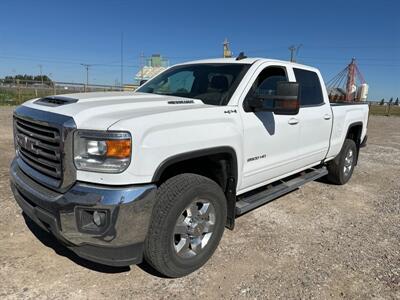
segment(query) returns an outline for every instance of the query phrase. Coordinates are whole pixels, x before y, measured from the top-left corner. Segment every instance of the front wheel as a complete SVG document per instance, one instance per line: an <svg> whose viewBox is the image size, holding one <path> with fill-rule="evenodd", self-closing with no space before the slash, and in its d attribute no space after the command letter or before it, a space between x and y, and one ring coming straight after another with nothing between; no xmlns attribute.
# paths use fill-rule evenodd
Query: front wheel
<svg viewBox="0 0 400 300"><path fill-rule="evenodd" d="M202 266L210 258L217 247L224 231L227 211L225 197L220 187L213 181L205 177L194 174L181 174L169 179L160 186L157 192L157 200L154 208L148 236L146 240L144 256L147 262L163 275L170 277L179 277L189 274Z"/></svg>
<svg viewBox="0 0 400 300"><path fill-rule="evenodd" d="M344 143L340 152L336 158L328 162L327 167L328 171L327 180L335 184L342 185L349 181L353 173L354 168L356 163L357 153L357 149L356 145L354 141L350 139L345 139Z"/></svg>

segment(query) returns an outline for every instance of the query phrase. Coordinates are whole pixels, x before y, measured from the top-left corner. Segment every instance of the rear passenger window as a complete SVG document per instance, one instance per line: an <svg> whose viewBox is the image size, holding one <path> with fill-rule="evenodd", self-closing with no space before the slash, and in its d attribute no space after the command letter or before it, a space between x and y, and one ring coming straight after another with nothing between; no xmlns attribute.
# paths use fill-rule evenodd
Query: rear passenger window
<svg viewBox="0 0 400 300"><path fill-rule="evenodd" d="M324 101L320 82L317 73L307 70L293 68L296 79L300 86L300 106L313 106L322 104Z"/></svg>

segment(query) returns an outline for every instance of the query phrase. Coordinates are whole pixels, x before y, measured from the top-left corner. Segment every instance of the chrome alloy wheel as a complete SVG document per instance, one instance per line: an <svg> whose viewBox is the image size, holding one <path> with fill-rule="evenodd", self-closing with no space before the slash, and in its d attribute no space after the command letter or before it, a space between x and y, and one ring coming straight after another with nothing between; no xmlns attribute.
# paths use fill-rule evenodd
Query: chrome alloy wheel
<svg viewBox="0 0 400 300"><path fill-rule="evenodd" d="M176 253L183 258L189 258L198 255L207 245L212 235L215 226L216 218L215 209L212 203L206 200L200 199L195 199L192 203L183 210L176 223L174 228L173 243Z"/></svg>
<svg viewBox="0 0 400 300"><path fill-rule="evenodd" d="M343 171L344 171L344 175L347 176L349 175L353 166L354 157L353 152L350 148L345 157Z"/></svg>

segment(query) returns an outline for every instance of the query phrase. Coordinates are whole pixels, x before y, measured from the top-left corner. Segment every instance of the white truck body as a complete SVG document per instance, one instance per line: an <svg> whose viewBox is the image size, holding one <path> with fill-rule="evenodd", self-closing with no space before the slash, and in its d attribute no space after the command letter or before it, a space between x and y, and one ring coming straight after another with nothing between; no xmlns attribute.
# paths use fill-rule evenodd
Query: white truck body
<svg viewBox="0 0 400 300"><path fill-rule="evenodd" d="M349 180L357 161L359 150L367 141L368 104L330 104L322 77L318 69L294 63L260 58L246 58L242 56L237 59L214 59L191 62L171 67L139 88L138 92L113 92L69 94L31 100L16 108L13 119L16 154L10 168L11 186L16 200L26 214L43 229L49 231L60 241L83 258L109 265L118 266L140 263L145 258L153 267L166 276L179 277L194 271L207 261L217 247L225 226L233 230L235 217L289 192L308 182L324 176L333 183L344 184Z"/></svg>
<svg viewBox="0 0 400 300"><path fill-rule="evenodd" d="M267 59L246 59L238 61L231 59L210 59L185 64L232 63L244 63L252 65L244 77L226 106L205 105L201 100L193 99L194 103L168 104L170 100L182 100L182 98L140 93L123 92L86 93L63 95L79 100L75 103L58 107L44 107L35 103L35 99L25 103L25 106L73 117L79 129L108 130L121 130L130 132L133 140L132 162L127 170L119 174L105 174L77 170L77 180L86 182L115 185L150 183L158 166L164 161L172 156L182 153L223 146L232 147L237 155L238 171L237 195L318 164L323 160L330 160L339 153L350 124L361 122L363 126L361 140L365 137L367 129L368 107L364 105L347 105L331 107L326 90L323 87L324 104L319 106L301 107L298 116L275 115L275 127L273 135L262 124L262 119L271 116L267 112L249 113L244 112L242 104L252 84L261 71L268 66L282 66L286 68L289 81L297 81L293 72L293 67L315 71L324 85L322 77L317 69L293 63ZM266 154L266 159L247 161L250 157L255 157ZM237 110L237 113L224 113L230 110ZM293 121L298 123L290 125Z"/></svg>

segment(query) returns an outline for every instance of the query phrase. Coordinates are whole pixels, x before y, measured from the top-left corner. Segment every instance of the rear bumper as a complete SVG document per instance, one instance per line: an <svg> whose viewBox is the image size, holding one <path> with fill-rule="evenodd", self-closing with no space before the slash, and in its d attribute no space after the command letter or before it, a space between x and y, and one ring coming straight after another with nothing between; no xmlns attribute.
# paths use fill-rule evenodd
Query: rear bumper
<svg viewBox="0 0 400 300"><path fill-rule="evenodd" d="M144 241L147 233L155 198L156 186L151 184L142 186L116 187L80 183L76 183L66 193L57 193L39 184L23 173L14 159L11 165L10 173L12 191L17 202L27 216L43 229L51 233L63 244L80 256L89 260L112 266L123 266L140 263L142 261ZM102 216L100 226L96 225L93 220L94 212L99 212Z"/></svg>

